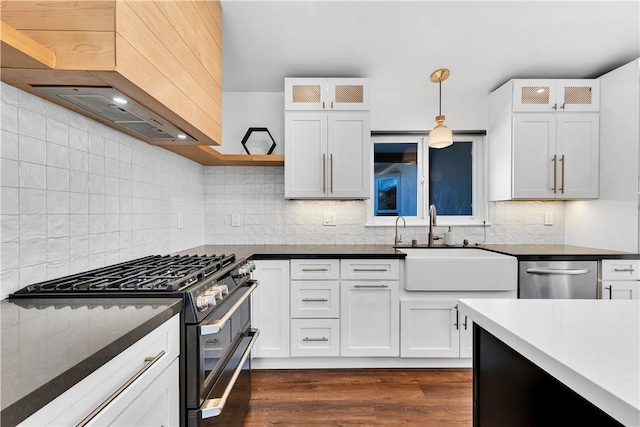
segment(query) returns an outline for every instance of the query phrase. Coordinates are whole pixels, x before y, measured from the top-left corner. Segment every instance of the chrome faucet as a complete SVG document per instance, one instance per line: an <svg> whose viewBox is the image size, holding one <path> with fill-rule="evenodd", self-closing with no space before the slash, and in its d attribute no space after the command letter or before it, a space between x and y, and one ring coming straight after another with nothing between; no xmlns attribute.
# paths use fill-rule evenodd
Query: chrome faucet
<svg viewBox="0 0 640 427"><path fill-rule="evenodd" d="M397 245L400 243L402 243L402 239L401 234L399 238L398 236L398 222L401 218L405 229L406 227L406 223L405 219L401 216L398 216L396 220L395 227L395 237L394 244Z"/></svg>
<svg viewBox="0 0 640 427"><path fill-rule="evenodd" d="M434 246L434 240L439 240L443 237L435 236L434 233L434 228L437 224L437 218L436 207L432 204L429 208L429 223L428 242L428 246L430 247Z"/></svg>

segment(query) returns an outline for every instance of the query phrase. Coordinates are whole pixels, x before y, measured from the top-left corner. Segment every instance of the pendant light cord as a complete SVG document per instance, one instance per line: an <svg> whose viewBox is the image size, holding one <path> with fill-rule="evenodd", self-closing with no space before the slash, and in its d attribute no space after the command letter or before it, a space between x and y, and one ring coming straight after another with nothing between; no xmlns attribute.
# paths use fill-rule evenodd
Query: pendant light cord
<svg viewBox="0 0 640 427"><path fill-rule="evenodd" d="M441 116L441 85L442 81L440 79L439 84L439 115Z"/></svg>

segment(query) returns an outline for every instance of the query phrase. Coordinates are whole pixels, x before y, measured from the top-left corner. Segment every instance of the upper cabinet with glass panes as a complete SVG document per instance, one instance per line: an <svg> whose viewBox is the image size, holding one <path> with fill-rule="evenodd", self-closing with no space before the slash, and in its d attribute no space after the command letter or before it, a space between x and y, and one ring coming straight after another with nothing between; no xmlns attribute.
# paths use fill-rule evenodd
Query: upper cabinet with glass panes
<svg viewBox="0 0 640 427"><path fill-rule="evenodd" d="M599 81L595 79L512 79L513 89L513 97L512 106L513 112L559 112L568 111L573 112L580 111L599 112Z"/></svg>
<svg viewBox="0 0 640 427"><path fill-rule="evenodd" d="M370 110L370 102L369 79L363 78L285 78L285 110L323 110L327 111L336 110Z"/></svg>

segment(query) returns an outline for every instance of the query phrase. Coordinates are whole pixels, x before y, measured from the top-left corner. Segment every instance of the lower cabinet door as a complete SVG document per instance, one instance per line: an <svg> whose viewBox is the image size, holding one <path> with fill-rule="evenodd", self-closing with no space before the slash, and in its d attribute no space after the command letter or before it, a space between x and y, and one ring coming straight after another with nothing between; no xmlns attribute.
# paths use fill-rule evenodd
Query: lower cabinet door
<svg viewBox="0 0 640 427"><path fill-rule="evenodd" d="M291 357L300 357L331 356L336 357L340 355L339 342L339 319L291 319Z"/></svg>
<svg viewBox="0 0 640 427"><path fill-rule="evenodd" d="M179 365L177 357L172 363L145 388L141 390L137 390L133 383L130 391L126 390L106 407L89 422L86 426L120 426L124 427L141 426L179 426Z"/></svg>
<svg viewBox="0 0 640 427"><path fill-rule="evenodd" d="M419 357L452 358L460 357L460 334L458 328L458 319L455 300L415 300L401 302L401 341L402 345L401 352L401 357Z"/></svg>
<svg viewBox="0 0 640 427"><path fill-rule="evenodd" d="M626 299L631 300L636 299L640 299L640 281L602 281L603 289L603 299Z"/></svg>

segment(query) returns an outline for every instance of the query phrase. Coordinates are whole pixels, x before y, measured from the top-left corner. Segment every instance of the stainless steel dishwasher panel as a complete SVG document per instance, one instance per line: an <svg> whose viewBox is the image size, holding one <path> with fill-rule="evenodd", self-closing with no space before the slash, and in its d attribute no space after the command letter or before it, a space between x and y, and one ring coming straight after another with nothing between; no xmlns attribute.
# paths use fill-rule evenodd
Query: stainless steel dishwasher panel
<svg viewBox="0 0 640 427"><path fill-rule="evenodd" d="M597 261L521 261L519 265L519 298L524 299L597 299Z"/></svg>

